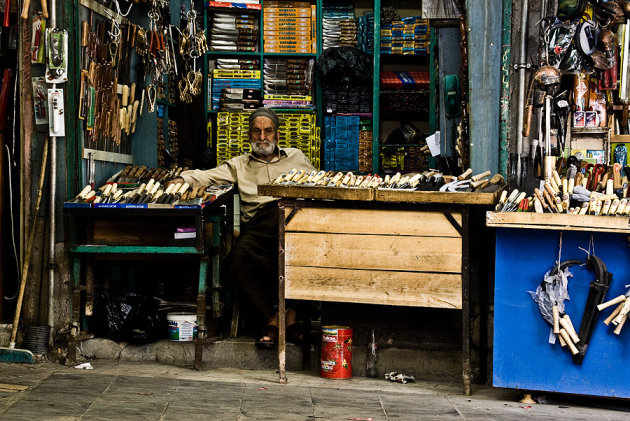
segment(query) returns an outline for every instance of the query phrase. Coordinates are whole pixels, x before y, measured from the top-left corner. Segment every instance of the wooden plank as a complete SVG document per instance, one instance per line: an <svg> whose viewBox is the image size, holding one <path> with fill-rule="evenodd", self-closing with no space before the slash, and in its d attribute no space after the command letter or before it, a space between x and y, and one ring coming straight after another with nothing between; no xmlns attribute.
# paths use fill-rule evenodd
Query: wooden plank
<svg viewBox="0 0 630 421"><path fill-rule="evenodd" d="M458 193L448 192L426 191L415 191L395 190L377 189L375 192L375 200L381 202L429 203L461 204L480 205L491 205L497 203L499 195L502 189L494 193Z"/></svg>
<svg viewBox="0 0 630 421"><path fill-rule="evenodd" d="M332 200L343 200L366 201L370 201L374 200L374 189L342 188L329 187L301 186L262 185L258 185L258 194L264 196L269 196L281 198L306 198Z"/></svg>
<svg viewBox="0 0 630 421"><path fill-rule="evenodd" d="M22 385L12 384L8 384L0 383L0 391L7 392L16 392L23 391L28 389L28 386Z"/></svg>
<svg viewBox="0 0 630 421"><path fill-rule="evenodd" d="M317 208L303 207L297 212L286 226L285 231L367 234L394 235L436 236L445 237L461 237L442 212L387 210L351 209L327 208ZM461 213L451 213L461 227L462 219ZM285 218L291 212L292 208L285 208Z"/></svg>
<svg viewBox="0 0 630 421"><path fill-rule="evenodd" d="M462 244L461 239L445 237L399 236L311 233L298 233L292 232L285 234L285 262L288 265L300 266L386 270L419 271L461 273L461 260Z"/></svg>
<svg viewBox="0 0 630 421"><path fill-rule="evenodd" d="M504 213L498 212L486 212L486 225L491 227L512 228L523 228L547 230L588 231L630 233L630 219L626 217L601 216L589 215L556 214L546 213L510 212Z"/></svg>
<svg viewBox="0 0 630 421"><path fill-rule="evenodd" d="M461 280L461 274L384 271L304 267L296 266L286 266L286 298L297 299L391 305L461 309L462 305Z"/></svg>

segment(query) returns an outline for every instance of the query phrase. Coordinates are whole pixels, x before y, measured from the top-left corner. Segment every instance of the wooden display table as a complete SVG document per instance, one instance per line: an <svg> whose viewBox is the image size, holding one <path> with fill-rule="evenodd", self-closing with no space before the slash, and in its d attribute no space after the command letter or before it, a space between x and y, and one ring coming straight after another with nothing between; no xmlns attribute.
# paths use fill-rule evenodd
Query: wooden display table
<svg viewBox="0 0 630 421"><path fill-rule="evenodd" d="M384 190L305 187L266 186L259 186L259 194L280 197L315 197L314 200L287 199L279 201L279 310L280 318L279 341L279 360L280 382L286 382L286 356L285 299L291 299L455 309L462 310L462 375L465 395L470 395L471 369L470 359L469 242L469 205L496 203L496 194L482 195L455 193L388 191Z"/></svg>
<svg viewBox="0 0 630 421"><path fill-rule="evenodd" d="M506 213L487 212L486 225L496 228L493 376L493 386L536 391L547 391L599 396L630 398L630 384L627 379L630 362L630 329L626 325L619 335L613 334L614 326L607 326L602 322L613 311L613 307L599 312L582 364L578 365L573 362L571 353L557 345L548 344L550 329L527 291L535 291L544 278L545 273L553 268L559 258L563 261L573 259L585 262L588 251L599 257L613 276L605 301L626 293L630 277L630 250L628 246L629 217L524 213L520 212ZM570 316L575 328L579 329L584 312L591 282L594 278L593 272L577 265L570 268L572 275L567 283L570 300L565 301L565 310Z"/></svg>
<svg viewBox="0 0 630 421"><path fill-rule="evenodd" d="M131 256L135 259L162 260L174 256L196 260L199 266L197 308L197 320L198 336L195 342L194 369L201 369L203 345L205 334L206 295L209 259L211 263L211 284L213 316L218 317L220 313L220 287L219 268L222 244L228 244L232 241L233 227L233 188L201 207L179 208L164 206L144 208L110 208L70 207L64 208L66 235L66 248L72 255L72 265L73 297L70 303L71 329L69 352L75 352L75 344L81 327L81 315L90 315L93 310L93 280L92 257L101 256L116 259L124 259ZM195 227L196 237L192 239L174 240L174 232L180 226ZM82 265L85 265L85 278L82 283ZM81 292L85 291L85 299L81 299ZM70 361L77 356L69 355Z"/></svg>

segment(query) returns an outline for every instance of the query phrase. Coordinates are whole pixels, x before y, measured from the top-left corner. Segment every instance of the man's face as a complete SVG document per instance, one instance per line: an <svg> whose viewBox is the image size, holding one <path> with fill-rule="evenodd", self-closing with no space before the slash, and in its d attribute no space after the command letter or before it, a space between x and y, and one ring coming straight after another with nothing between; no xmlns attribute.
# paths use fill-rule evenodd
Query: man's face
<svg viewBox="0 0 630 421"><path fill-rule="evenodd" d="M250 127L250 142L252 147L252 151L258 155L267 156L274 153L277 141L277 134L276 129L271 119L263 116L260 116L255 118Z"/></svg>

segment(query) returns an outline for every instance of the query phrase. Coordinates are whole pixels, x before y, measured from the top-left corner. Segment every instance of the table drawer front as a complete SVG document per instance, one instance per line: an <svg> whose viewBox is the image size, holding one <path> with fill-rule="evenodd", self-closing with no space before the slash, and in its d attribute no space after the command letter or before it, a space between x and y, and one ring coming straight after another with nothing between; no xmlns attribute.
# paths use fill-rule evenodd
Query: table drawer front
<svg viewBox="0 0 630 421"><path fill-rule="evenodd" d="M462 278L460 274L367 270L314 267L288 266L286 270L285 298L296 299L375 304L462 309Z"/></svg>

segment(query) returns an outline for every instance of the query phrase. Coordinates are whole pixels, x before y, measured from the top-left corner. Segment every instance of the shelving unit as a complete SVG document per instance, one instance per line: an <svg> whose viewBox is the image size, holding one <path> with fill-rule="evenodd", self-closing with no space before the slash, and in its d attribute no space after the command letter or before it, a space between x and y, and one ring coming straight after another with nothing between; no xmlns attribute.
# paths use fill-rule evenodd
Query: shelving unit
<svg viewBox="0 0 630 421"><path fill-rule="evenodd" d="M213 139L217 139L217 133L219 110L213 109L211 101L212 83L210 76L212 71L210 62L217 59L224 58L253 59L258 60L260 72L260 82L255 89L260 89L261 95L261 100L264 99L265 87L264 64L266 59L311 59L315 62L321 51L321 1L309 1L308 3L315 6L316 20L315 31L317 35L316 52L298 52L294 53L282 52L271 52L265 51L265 31L263 17L265 10L265 1L261 0L258 5L232 3L233 7L210 7L214 2L207 2L204 11L203 19L208 39L208 45L210 46L209 32L211 27L212 14L219 13L242 14L253 15L257 17L258 32L257 51L207 51L203 59L203 71L206 78L204 101L204 107L207 121L212 123ZM317 124L321 124L321 111L319 105L319 100L321 96L314 87L316 77L313 71L310 93L311 99L314 109L306 108L273 108L276 112L284 114L316 114ZM215 156L219 155L215 149ZM321 156L317 156L318 163ZM307 29L312 32L313 28Z"/></svg>
<svg viewBox="0 0 630 421"><path fill-rule="evenodd" d="M357 2L346 2L354 6L356 18L367 12L373 13L374 19L373 27L374 33L372 50L370 54L373 66L371 105L371 113L352 113L327 111L324 102L322 81L316 71L313 82L315 87L312 91L313 101L318 124L324 136L324 116L344 116L357 115L363 119L372 118L372 172L383 171L380 157L381 147L387 137L387 130L392 130L394 125L401 121L411 121L418 129L418 133L428 135L445 126L441 131L446 132L447 142L452 142L453 130L458 120L454 118L447 121L443 118L439 118L440 109L434 105L442 101L440 77L444 75L438 70L438 58L434 55L432 46L440 41L431 28L429 32L429 46L426 54L407 55L397 54L381 54L381 7L391 5L395 6L401 17L421 16L422 12L419 3L408 0L403 0L395 3L389 0L361 0ZM207 31L210 26L211 14L217 12L226 12L255 14L258 18L259 31L258 51L250 52L208 51L205 56L204 65L204 75L208 75L210 71L208 61L219 58L250 58L259 60L262 72L264 59L281 57L294 58L312 58L316 61L323 53L323 10L326 5L338 3L331 0L314 0L310 2L316 6L317 53L285 53L265 52L264 43L265 36L263 19L265 0L261 0L260 4L249 9L238 7L206 7L204 11L204 24ZM429 86L413 91L400 91L381 89L381 71L423 71L429 74ZM406 112L394 109L389 112L385 112L381 97L401 94L422 96L426 107ZM204 102L207 119L213 122L213 130L216 126L217 110L210 110L208 92L210 81L207 81ZM459 31L456 22L446 22L447 26L452 26L454 31ZM322 136L322 150L321 163L325 161L323 145L326 139ZM443 146L443 150L447 155L451 153L451 146ZM440 65L453 63L455 59L445 59ZM282 110L283 112L306 112L303 110ZM261 74L260 90L264 89L263 78ZM446 24L441 21L440 30Z"/></svg>

